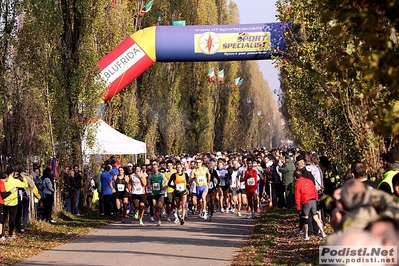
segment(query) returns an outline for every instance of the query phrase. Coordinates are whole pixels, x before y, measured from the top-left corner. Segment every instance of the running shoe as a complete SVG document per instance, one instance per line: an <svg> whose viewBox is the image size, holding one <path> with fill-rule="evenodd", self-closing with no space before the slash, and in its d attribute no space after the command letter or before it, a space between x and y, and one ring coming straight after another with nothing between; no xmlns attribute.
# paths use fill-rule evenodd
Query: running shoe
<svg viewBox="0 0 399 266"><path fill-rule="evenodd" d="M198 218L202 219L203 218L203 214L201 212L198 216Z"/></svg>
<svg viewBox="0 0 399 266"><path fill-rule="evenodd" d="M203 219L206 220L208 219L207 213L204 211L203 214Z"/></svg>
<svg viewBox="0 0 399 266"><path fill-rule="evenodd" d="M174 223L178 224L180 221L180 219L179 218L175 218Z"/></svg>
<svg viewBox="0 0 399 266"><path fill-rule="evenodd" d="M150 216L150 221L153 222L155 222L153 215L151 218Z"/></svg>
<svg viewBox="0 0 399 266"><path fill-rule="evenodd" d="M327 236L324 232L322 235L322 238L326 238Z"/></svg>
<svg viewBox="0 0 399 266"><path fill-rule="evenodd" d="M249 213L246 214L246 219L251 219L251 214Z"/></svg>
<svg viewBox="0 0 399 266"><path fill-rule="evenodd" d="M141 218L139 221L139 225L142 226L144 226L143 220Z"/></svg>
<svg viewBox="0 0 399 266"><path fill-rule="evenodd" d="M180 219L180 225L184 225L185 222L184 219Z"/></svg>
<svg viewBox="0 0 399 266"><path fill-rule="evenodd" d="M225 210L226 215L228 212L229 214L229 209L231 208L227 207Z"/></svg>
<svg viewBox="0 0 399 266"><path fill-rule="evenodd" d="M167 220L169 222L173 221L168 217Z"/></svg>
<svg viewBox="0 0 399 266"><path fill-rule="evenodd" d="M1 236L0 239L0 241L4 241L8 239L4 236Z"/></svg>
<svg viewBox="0 0 399 266"><path fill-rule="evenodd" d="M240 211L238 211L237 214L237 216L241 217L242 216Z"/></svg>
<svg viewBox="0 0 399 266"><path fill-rule="evenodd" d="M125 224L125 219L122 218L121 221L122 224Z"/></svg>
<svg viewBox="0 0 399 266"><path fill-rule="evenodd" d="M300 235L303 234L303 231L299 229L296 233L296 235Z"/></svg>
<svg viewBox="0 0 399 266"><path fill-rule="evenodd" d="M135 212L134 217L137 221L139 218L139 213L137 212Z"/></svg>
<svg viewBox="0 0 399 266"><path fill-rule="evenodd" d="M220 213L222 213L226 212L225 211L224 207L223 209L222 207L220 211L222 212Z"/></svg>
<svg viewBox="0 0 399 266"><path fill-rule="evenodd" d="M253 218L258 218L258 213L256 212L254 212Z"/></svg>
<svg viewBox="0 0 399 266"><path fill-rule="evenodd" d="M231 209L231 213L235 214L234 213L237 211L235 210L237 209L233 208Z"/></svg>
<svg viewBox="0 0 399 266"><path fill-rule="evenodd" d="M211 214L209 217L209 221L213 221L213 216Z"/></svg>
<svg viewBox="0 0 399 266"><path fill-rule="evenodd" d="M157 226L161 226L161 220L158 220L157 225Z"/></svg>
<svg viewBox="0 0 399 266"><path fill-rule="evenodd" d="M304 237L303 236L302 241L309 241L311 239L308 237Z"/></svg>

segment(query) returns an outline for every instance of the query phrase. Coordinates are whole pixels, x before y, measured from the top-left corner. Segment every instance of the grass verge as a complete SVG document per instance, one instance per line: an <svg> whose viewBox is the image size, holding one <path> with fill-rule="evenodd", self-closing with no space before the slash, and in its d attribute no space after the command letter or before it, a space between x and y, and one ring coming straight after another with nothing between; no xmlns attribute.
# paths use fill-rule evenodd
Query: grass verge
<svg viewBox="0 0 399 266"><path fill-rule="evenodd" d="M254 228L252 234L238 253L234 258L231 265L235 266L258 265L318 265L318 254L319 246L325 241L317 236L312 236L310 240L305 242L301 241L302 237L295 234L298 228L298 215L296 211L291 210L271 209L267 209L262 214Z"/></svg>
<svg viewBox="0 0 399 266"><path fill-rule="evenodd" d="M62 213L59 213L56 219L57 221L56 225L41 221L36 221L29 225L28 229L24 232L16 235L17 238L12 240L0 241L0 265L8 266L14 264L39 253L57 246L61 244L66 243L78 237L89 233L92 229L97 228L110 223L112 221L96 214L91 214L79 217L74 216Z"/></svg>

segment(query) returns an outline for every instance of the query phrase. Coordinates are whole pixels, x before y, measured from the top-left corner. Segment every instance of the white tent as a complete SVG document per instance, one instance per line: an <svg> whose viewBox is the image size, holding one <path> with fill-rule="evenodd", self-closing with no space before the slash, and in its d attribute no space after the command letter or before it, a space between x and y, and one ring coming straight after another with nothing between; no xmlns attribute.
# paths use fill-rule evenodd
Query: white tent
<svg viewBox="0 0 399 266"><path fill-rule="evenodd" d="M91 148L87 142L89 142L86 137L82 140L82 146L83 154L87 155L96 154L113 154L111 155L120 154L145 154L147 151L145 142L138 141L125 135L114 129L102 120L98 120L93 126L88 128L89 131L93 131L94 140L94 144ZM88 135L86 130L85 136Z"/></svg>

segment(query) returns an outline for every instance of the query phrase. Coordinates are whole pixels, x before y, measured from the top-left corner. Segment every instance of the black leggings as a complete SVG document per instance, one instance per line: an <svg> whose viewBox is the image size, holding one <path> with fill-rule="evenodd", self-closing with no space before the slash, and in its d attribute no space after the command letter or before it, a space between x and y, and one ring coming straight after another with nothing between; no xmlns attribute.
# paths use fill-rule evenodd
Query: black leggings
<svg viewBox="0 0 399 266"><path fill-rule="evenodd" d="M4 220L6 220L8 216L9 224L9 236L12 236L15 228L15 222L17 211L17 205L13 206L6 206L5 204L4 209Z"/></svg>
<svg viewBox="0 0 399 266"><path fill-rule="evenodd" d="M53 195L49 194L46 194L46 196L43 200L43 219L48 222L52 221L51 220L51 216L53 203L54 199L53 200Z"/></svg>

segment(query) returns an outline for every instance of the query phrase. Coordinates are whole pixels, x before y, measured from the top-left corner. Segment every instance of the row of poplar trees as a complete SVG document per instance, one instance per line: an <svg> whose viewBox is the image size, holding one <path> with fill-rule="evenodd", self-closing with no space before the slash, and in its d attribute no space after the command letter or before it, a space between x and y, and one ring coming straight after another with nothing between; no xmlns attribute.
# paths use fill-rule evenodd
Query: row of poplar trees
<svg viewBox="0 0 399 266"><path fill-rule="evenodd" d="M398 41L399 19L399 5L398 1L380 0L376 1L350 0L282 0L277 3L280 20L291 23L292 27L285 33L288 48L283 57L278 59L281 75L281 110L289 129L301 147L307 150L320 150L326 152L333 160L347 168L350 162L357 160L365 161L369 168L369 173L374 176L380 174L380 153L397 146L399 129L399 50Z"/></svg>
<svg viewBox="0 0 399 266"><path fill-rule="evenodd" d="M1 102L0 127L1 135L0 144L2 163L6 158L16 164L24 163L29 156L38 155L43 160L55 155L64 164L81 163L81 139L87 126L93 121L104 90L95 80L98 70L97 62L111 51L129 35L142 28L157 25L171 25L173 20L185 20L187 25L228 24L239 24L239 15L236 3L226 0L155 0L151 10L145 16L138 16L147 2L140 0L0 0L0 92ZM230 62L182 63L157 63L135 81L105 104L104 120L117 130L129 136L147 142L148 155L189 153L269 146L270 140L277 146L282 136L281 121L276 101L256 62ZM207 77L208 69L225 70L225 81L211 83ZM233 81L237 77L245 79L241 87L234 86Z"/></svg>

